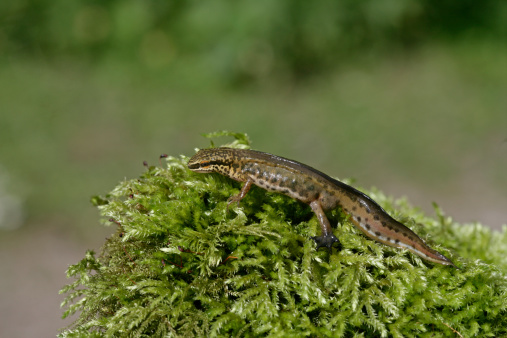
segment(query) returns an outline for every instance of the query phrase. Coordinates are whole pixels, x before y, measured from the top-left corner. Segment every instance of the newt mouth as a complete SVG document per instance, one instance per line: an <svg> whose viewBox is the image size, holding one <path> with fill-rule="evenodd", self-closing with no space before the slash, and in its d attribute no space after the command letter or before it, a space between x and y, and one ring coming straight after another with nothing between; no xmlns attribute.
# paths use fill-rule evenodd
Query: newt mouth
<svg viewBox="0 0 507 338"><path fill-rule="evenodd" d="M200 168L200 164L198 162L190 163L190 161L187 165L190 170L198 169Z"/></svg>

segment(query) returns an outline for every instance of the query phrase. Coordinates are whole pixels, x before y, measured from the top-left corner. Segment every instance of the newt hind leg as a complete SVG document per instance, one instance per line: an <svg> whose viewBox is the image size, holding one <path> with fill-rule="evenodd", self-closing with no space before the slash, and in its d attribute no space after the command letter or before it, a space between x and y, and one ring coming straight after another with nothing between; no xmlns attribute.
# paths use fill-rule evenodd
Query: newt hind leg
<svg viewBox="0 0 507 338"><path fill-rule="evenodd" d="M324 212L318 200L314 200L314 201L310 203L310 206L317 217L321 226L321 236L310 237L317 243L317 251L321 247L327 247L331 253L333 244L336 242L340 243L338 239L333 233L329 221Z"/></svg>

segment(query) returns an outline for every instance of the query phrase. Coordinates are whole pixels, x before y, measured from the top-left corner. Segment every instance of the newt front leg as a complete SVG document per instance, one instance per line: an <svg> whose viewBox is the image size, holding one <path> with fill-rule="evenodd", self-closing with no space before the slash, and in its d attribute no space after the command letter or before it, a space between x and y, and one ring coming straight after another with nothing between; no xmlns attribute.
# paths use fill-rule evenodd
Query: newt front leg
<svg viewBox="0 0 507 338"><path fill-rule="evenodd" d="M247 179L240 192L238 195L234 195L230 197L229 196L227 207L227 212L230 204L236 202L237 202L238 208L240 202L246 195L249 191L253 183L253 180L251 179Z"/></svg>

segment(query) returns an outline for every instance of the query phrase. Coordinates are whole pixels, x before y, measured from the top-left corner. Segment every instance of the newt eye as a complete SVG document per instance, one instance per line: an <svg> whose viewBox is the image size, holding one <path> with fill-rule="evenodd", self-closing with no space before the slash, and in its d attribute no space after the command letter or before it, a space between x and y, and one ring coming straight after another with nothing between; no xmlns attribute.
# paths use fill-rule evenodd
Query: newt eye
<svg viewBox="0 0 507 338"><path fill-rule="evenodd" d="M200 167L203 168L208 168L210 165L208 160L205 160L200 162Z"/></svg>

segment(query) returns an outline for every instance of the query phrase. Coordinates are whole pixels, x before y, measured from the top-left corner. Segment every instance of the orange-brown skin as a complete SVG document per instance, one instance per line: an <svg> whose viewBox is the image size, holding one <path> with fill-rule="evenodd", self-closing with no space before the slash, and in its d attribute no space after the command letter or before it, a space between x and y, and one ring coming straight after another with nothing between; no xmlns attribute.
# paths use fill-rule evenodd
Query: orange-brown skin
<svg viewBox="0 0 507 338"><path fill-rule="evenodd" d="M331 210L339 206L349 215L352 222L367 236L379 242L393 247L404 248L432 262L455 266L448 258L431 248L417 235L413 231L394 219L388 214L372 199L358 190L304 164L278 156L258 151L228 148L201 149L189 161L188 166L190 170L203 173L217 172L240 182L245 182L239 194L229 199L229 204L235 202L239 203L246 195L253 184L269 191L279 192L308 204L316 215L321 226L322 236L312 238L317 242L317 248L324 246L330 248L338 240L333 233L325 211Z"/></svg>

